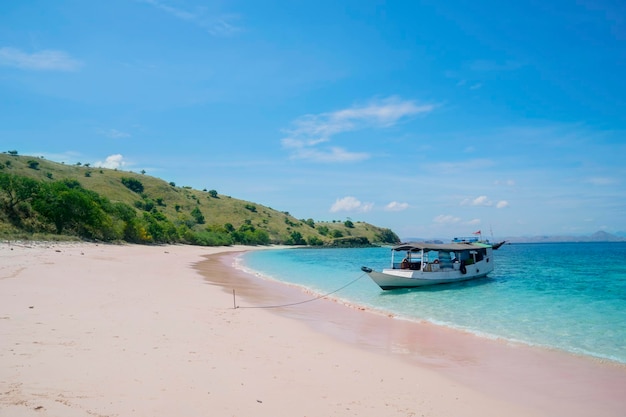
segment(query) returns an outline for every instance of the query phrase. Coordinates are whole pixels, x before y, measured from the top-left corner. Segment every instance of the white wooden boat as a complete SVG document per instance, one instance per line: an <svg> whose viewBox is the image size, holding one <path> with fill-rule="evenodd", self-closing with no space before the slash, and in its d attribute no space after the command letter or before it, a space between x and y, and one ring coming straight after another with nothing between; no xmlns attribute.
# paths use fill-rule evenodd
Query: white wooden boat
<svg viewBox="0 0 626 417"><path fill-rule="evenodd" d="M451 244L424 243L420 242L404 243L393 247L391 251L391 266L379 272L365 266L361 268L377 284L384 290L388 290L451 283L475 279L484 277L494 270L493 253L493 246L487 242L480 241L474 238L456 239Z"/></svg>

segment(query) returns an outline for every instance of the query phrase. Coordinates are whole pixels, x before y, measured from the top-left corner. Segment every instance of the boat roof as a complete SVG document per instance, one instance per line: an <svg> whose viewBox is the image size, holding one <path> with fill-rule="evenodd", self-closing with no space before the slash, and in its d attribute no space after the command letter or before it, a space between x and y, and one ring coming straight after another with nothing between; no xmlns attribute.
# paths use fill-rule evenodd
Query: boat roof
<svg viewBox="0 0 626 417"><path fill-rule="evenodd" d="M391 248L394 251L422 251L420 250L429 251L465 251L491 247L491 245L477 242L466 242L443 244L432 243L416 242L411 242L407 243L402 243Z"/></svg>

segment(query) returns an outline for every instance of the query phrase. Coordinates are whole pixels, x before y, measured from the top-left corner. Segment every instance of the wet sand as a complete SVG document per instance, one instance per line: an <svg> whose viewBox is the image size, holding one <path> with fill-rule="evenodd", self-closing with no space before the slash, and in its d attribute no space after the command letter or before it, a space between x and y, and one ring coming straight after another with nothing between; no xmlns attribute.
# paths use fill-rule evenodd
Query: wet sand
<svg viewBox="0 0 626 417"><path fill-rule="evenodd" d="M389 317L361 308L343 305L331 299L324 299L288 307L272 309L283 317L290 317L306 323L315 331L322 332L344 343L388 357L405 361L411 366L432 370L454 381L500 399L528 407L541 415L593 416L626 416L626 366L614 362L576 355L565 352L486 338L425 322L417 323ZM238 271L237 276L219 284L237 291L250 306L279 305L311 299L315 297L296 287L288 286ZM220 254L205 262L202 267L215 268L218 262L228 267L234 265L237 254Z"/></svg>

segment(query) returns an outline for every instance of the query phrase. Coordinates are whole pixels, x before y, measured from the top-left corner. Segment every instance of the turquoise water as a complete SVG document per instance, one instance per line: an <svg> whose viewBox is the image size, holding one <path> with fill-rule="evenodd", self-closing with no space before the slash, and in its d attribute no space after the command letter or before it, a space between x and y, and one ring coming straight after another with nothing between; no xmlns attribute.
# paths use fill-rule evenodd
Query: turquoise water
<svg viewBox="0 0 626 417"><path fill-rule="evenodd" d="M495 337L577 353L626 363L626 243L559 243L555 244L524 244L506 245L494 252L495 270L488 278L464 283L430 287L426 289L383 291L366 276L332 296L350 303L376 309L409 320L426 320L437 324L465 330L487 337ZM330 293L362 275L360 266L368 266L378 270L389 266L390 248L365 248L361 249L306 249L253 251L245 254L243 261L245 266L269 278L305 287L321 294Z"/></svg>

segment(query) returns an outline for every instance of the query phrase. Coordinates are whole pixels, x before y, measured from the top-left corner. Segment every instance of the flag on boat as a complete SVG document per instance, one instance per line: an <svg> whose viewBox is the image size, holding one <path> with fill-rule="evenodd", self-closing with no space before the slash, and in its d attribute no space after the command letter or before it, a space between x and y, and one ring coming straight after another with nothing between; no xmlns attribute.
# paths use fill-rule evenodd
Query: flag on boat
<svg viewBox="0 0 626 417"><path fill-rule="evenodd" d="M479 231L473 232L474 235L478 235L481 234L481 230L477 230Z"/></svg>

